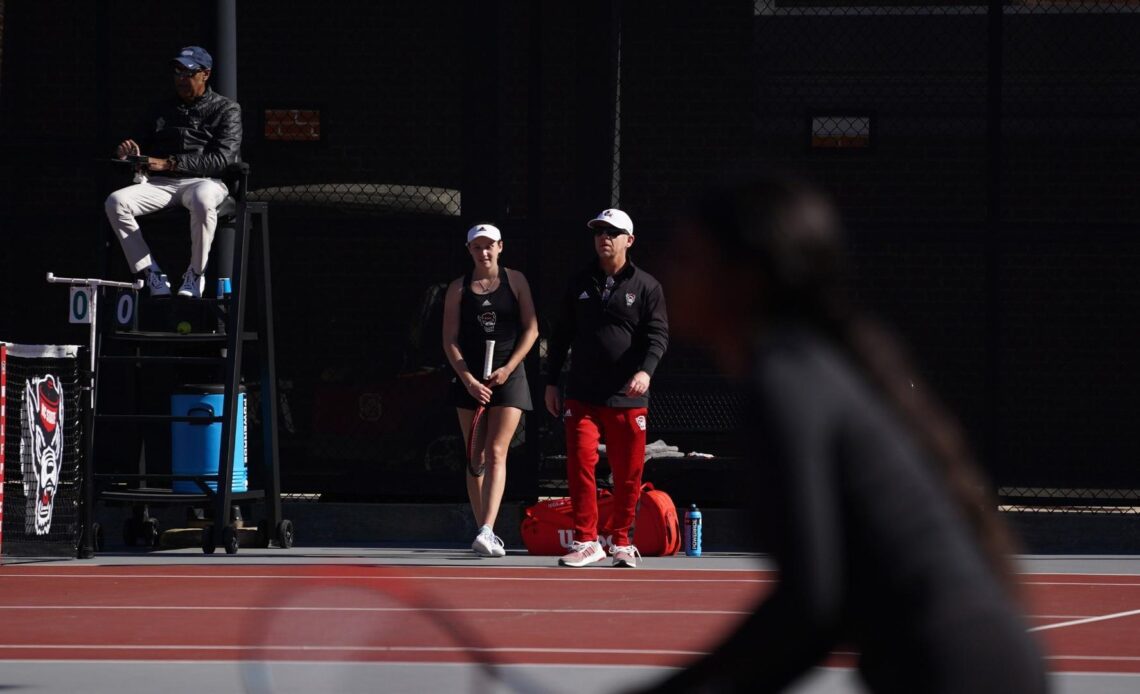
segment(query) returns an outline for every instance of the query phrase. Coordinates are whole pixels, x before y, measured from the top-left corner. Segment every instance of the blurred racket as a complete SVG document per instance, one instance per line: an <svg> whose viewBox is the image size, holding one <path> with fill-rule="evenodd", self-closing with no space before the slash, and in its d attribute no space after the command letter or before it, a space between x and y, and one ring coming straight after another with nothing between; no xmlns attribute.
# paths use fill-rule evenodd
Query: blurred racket
<svg viewBox="0 0 1140 694"><path fill-rule="evenodd" d="M243 632L243 642L250 645L249 656L239 664L244 691L250 694L279 694L285 692L352 692L375 691L474 693L513 692L536 694L543 690L518 670L507 674L495 658L496 650L486 646L463 620L463 610L435 602L402 579L380 580L336 575L291 581L270 602L251 609Z"/></svg>
<svg viewBox="0 0 1140 694"><path fill-rule="evenodd" d="M467 448L468 474L474 477L481 477L485 472L485 464L484 453L487 429L486 405L479 403L475 411L468 440ZM492 365L495 341L486 339L482 381L486 382L492 371Z"/></svg>

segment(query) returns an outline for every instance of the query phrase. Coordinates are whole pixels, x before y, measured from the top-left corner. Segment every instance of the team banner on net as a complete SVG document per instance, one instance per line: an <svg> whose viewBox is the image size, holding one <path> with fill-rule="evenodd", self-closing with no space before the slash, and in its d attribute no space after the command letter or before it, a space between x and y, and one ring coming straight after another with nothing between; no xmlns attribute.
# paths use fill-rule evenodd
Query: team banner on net
<svg viewBox="0 0 1140 694"><path fill-rule="evenodd" d="M11 556L74 556L79 529L79 517L82 434L79 414L82 388L78 368L78 348L73 346L0 344L0 473L3 479L3 494L0 499L0 553Z"/></svg>

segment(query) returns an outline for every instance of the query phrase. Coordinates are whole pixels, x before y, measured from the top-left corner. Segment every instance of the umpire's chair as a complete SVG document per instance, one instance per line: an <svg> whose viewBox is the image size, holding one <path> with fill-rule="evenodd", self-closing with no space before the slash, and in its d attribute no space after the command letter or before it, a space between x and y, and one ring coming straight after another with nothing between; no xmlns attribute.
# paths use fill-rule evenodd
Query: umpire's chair
<svg viewBox="0 0 1140 694"><path fill-rule="evenodd" d="M237 162L228 166L219 177L229 190L229 194L217 209L218 223L210 253L210 259L206 269L208 292L212 292L218 277L232 277L234 250L234 235L237 227L240 204L246 202L250 169L249 163ZM148 222L172 222L187 215L187 211L183 207L176 205L138 218L144 232Z"/></svg>
<svg viewBox="0 0 1140 694"><path fill-rule="evenodd" d="M147 471L145 449L140 450L136 473L94 473L88 488L88 509L98 500L132 505L133 513L124 530L124 540L131 545L140 537L150 545L158 544L157 520L149 516L149 506L179 504L202 509L210 526L202 531L202 550L210 554L220 545L229 553L238 552L238 530L243 527L232 506L262 500L265 506L255 541L262 548L273 542L284 549L293 545L292 523L281 518L277 433L277 398L269 253L268 210L266 202L246 202L250 167L243 162L228 166L221 178L231 192L218 208L218 223L206 271L210 279L230 278L231 294L183 301L177 299L162 300L170 317L176 314L179 306L197 305L214 309L220 317L215 329L184 331L139 329L137 318L134 326L116 330L103 330L96 352L96 392L104 363L130 366L130 374L150 364L174 365L179 372L203 366L222 381L224 412L209 419L223 427L218 475L195 479L203 493L188 494L149 486L147 478L157 481L174 477ZM261 444L249 460L251 488L247 491L232 491L229 461L244 442L237 439L239 389L254 385L259 389ZM111 419L141 425L188 419L179 416L137 411L133 404L129 413L93 412L88 445L94 450L94 425ZM186 211L178 206L142 216L142 226L160 219L185 220ZM85 521L84 554L99 544L98 532L89 515ZM251 341L258 358L256 371L243 358L243 348ZM201 345L208 356L180 354L180 350L194 349L194 345ZM246 319L246 301L252 293L254 306L250 320ZM216 490L210 491L204 480L216 481ZM114 343L121 347L113 352L104 349ZM96 393L96 411L103 405Z"/></svg>
<svg viewBox="0 0 1140 694"><path fill-rule="evenodd" d="M214 260L207 266L207 274L210 275L210 265L213 269L212 278L232 276L234 244L234 237L240 203L245 203L248 189L249 165L243 161L227 166L221 177L230 192L218 209L218 223L211 252Z"/></svg>

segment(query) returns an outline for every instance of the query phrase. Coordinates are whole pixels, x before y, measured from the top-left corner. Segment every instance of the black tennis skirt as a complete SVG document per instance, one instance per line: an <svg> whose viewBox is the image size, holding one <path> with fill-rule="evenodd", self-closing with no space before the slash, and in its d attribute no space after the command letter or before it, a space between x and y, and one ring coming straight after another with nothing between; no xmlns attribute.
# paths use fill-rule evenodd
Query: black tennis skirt
<svg viewBox="0 0 1140 694"><path fill-rule="evenodd" d="M533 409L530 390L524 367L520 366L512 374L506 383L493 389L489 407L514 407L524 411L529 411ZM451 384L451 402L456 408L475 410L480 403L470 396L466 389L459 381L457 376L453 376Z"/></svg>

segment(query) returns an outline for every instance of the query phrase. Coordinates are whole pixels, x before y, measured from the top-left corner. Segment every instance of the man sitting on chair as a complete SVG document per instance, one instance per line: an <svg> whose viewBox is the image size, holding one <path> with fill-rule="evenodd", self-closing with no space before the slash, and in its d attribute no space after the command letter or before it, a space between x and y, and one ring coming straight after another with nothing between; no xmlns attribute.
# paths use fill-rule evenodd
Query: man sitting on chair
<svg viewBox="0 0 1140 694"><path fill-rule="evenodd" d="M190 263L178 292L179 296L201 298L205 283L204 274L217 223L217 210L230 192L220 178L227 166L239 162L242 131L240 107L236 102L211 90L207 84L212 70L212 56L201 47L191 46L182 49L172 61L177 98L159 105L138 135L139 140L127 139L118 145L115 156L119 159L145 154L134 184L116 191L106 199L105 211L133 271L143 273L151 296L170 296L170 283L156 262L140 232L136 217L177 205L187 208L190 214L191 250Z"/></svg>

